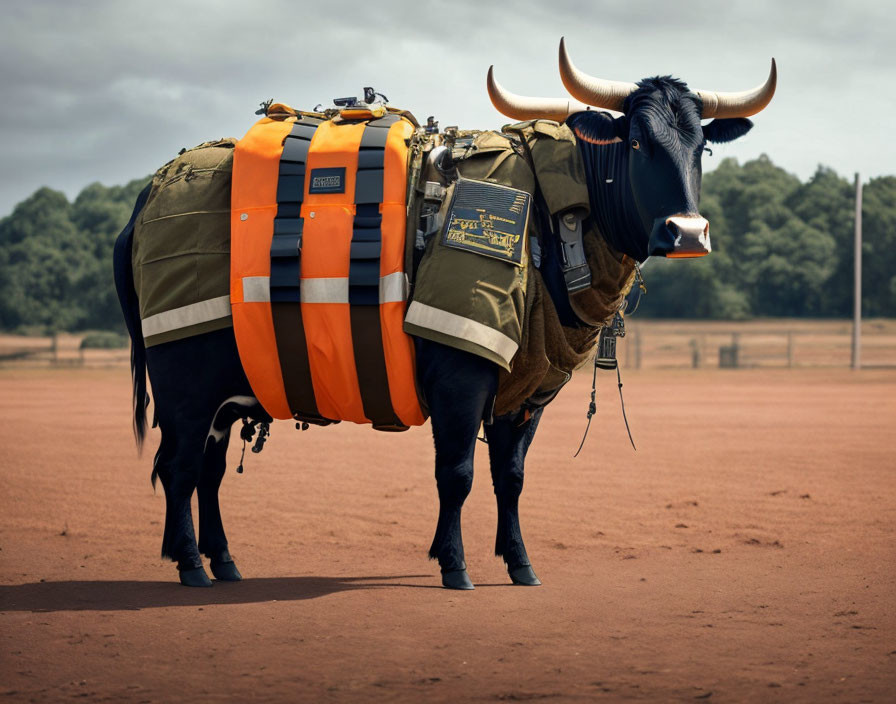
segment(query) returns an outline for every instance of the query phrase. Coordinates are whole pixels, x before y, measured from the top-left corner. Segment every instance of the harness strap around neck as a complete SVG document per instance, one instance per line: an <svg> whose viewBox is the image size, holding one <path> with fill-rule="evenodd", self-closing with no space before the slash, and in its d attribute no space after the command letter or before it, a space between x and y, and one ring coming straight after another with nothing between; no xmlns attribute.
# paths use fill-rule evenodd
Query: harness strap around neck
<svg viewBox="0 0 896 704"><path fill-rule="evenodd" d="M542 274L546 288L554 305L562 324L571 327L578 327L587 325L575 312L570 303L569 298L570 289L563 271L562 246L558 232L560 225L556 226L539 180L534 158L527 136L523 129L511 129L519 138L524 157L532 173L534 184L535 209L538 216L540 225L537 239L542 253L542 261L539 270Z"/></svg>

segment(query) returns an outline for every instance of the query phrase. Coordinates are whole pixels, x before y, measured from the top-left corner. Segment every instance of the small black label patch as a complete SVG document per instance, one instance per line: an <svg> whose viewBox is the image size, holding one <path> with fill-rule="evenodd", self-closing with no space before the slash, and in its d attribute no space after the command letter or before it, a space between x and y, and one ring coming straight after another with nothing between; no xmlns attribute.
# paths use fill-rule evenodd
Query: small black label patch
<svg viewBox="0 0 896 704"><path fill-rule="evenodd" d="M322 194L345 193L345 167L335 167L333 168L320 168L312 170L310 176L311 180L309 188L309 194Z"/></svg>
<svg viewBox="0 0 896 704"><path fill-rule="evenodd" d="M528 193L505 186L460 178L457 182L449 213L446 218L441 241L442 245L468 251L503 260L522 267L531 196Z"/></svg>

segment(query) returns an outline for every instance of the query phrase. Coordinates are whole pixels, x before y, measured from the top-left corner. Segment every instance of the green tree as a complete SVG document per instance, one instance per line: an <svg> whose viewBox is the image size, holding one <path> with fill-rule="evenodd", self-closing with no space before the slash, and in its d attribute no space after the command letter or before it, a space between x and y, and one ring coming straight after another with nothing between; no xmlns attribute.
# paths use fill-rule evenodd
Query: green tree
<svg viewBox="0 0 896 704"><path fill-rule="evenodd" d="M871 180L863 190L863 313L870 316L896 316L896 176L886 176Z"/></svg>
<svg viewBox="0 0 896 704"><path fill-rule="evenodd" d="M693 263L676 261L665 265L651 265L648 275L650 288L661 294L644 308L646 313L659 316L738 318L754 315L777 316L827 315L841 314L847 292L838 273L846 266L845 224L848 228L849 185L832 171L821 168L807 184L801 184L797 177L774 165L766 155L741 165L728 158L704 178L700 210L710 222L713 255Z"/></svg>
<svg viewBox="0 0 896 704"><path fill-rule="evenodd" d="M744 235L742 254L746 282L749 286L753 313L766 316L816 316L824 314L824 292L835 266L835 244L832 236L813 228L792 215L782 224L775 228L760 219L754 220L752 229Z"/></svg>
<svg viewBox="0 0 896 704"><path fill-rule="evenodd" d="M806 224L817 231L829 234L834 239L835 247L833 269L826 283L820 310L816 314L838 316L848 316L852 309L853 271L854 203L854 185L827 167L819 166L812 178L793 192L787 199L787 204L795 215Z"/></svg>
<svg viewBox="0 0 896 704"><path fill-rule="evenodd" d="M123 186L106 187L96 183L87 186L71 204L63 194L44 187L17 206L12 214L0 222L0 327L7 329L40 327L50 331L92 328L119 329L123 328L112 276L112 254L115 238L129 218L136 196L147 180L142 178Z"/></svg>
<svg viewBox="0 0 896 704"><path fill-rule="evenodd" d="M8 330L25 326L42 326L51 331L64 330L77 326L84 314L77 287L78 278L83 275L94 252L86 248L87 240L71 221L71 207L63 193L43 187L17 206L12 214L0 222L0 326Z"/></svg>
<svg viewBox="0 0 896 704"><path fill-rule="evenodd" d="M84 316L80 323L81 328L102 329L123 329L118 299L115 291L112 270L112 255L115 239L129 219L137 196L149 179L136 179L124 186L106 187L98 183L91 184L81 191L72 205L72 221L89 240L92 251L92 256L79 281L79 292L84 301Z"/></svg>

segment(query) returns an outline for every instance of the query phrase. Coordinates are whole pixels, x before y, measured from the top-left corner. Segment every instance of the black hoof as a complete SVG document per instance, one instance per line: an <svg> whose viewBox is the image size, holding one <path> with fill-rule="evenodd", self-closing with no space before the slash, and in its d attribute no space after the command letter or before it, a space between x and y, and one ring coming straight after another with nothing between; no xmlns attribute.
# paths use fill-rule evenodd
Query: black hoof
<svg viewBox="0 0 896 704"><path fill-rule="evenodd" d="M532 586L539 586L542 584L532 569L531 565L525 565L514 568L509 568L508 572L513 584L517 585Z"/></svg>
<svg viewBox="0 0 896 704"><path fill-rule="evenodd" d="M179 571L181 585L193 587L211 587L212 583L202 566L193 569Z"/></svg>
<svg viewBox="0 0 896 704"><path fill-rule="evenodd" d="M461 590L472 590L475 588L468 575L465 569L442 572L442 579L443 587L450 589Z"/></svg>
<svg viewBox="0 0 896 704"><path fill-rule="evenodd" d="M219 562L211 561L210 566L211 570L216 580L223 581L239 581L243 578L235 565L236 564L232 561Z"/></svg>

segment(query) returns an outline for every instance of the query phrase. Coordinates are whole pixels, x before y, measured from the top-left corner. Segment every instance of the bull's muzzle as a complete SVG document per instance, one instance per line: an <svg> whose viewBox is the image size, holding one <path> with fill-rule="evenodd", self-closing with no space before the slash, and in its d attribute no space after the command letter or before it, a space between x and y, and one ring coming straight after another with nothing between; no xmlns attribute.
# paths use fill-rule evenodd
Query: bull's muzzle
<svg viewBox="0 0 896 704"><path fill-rule="evenodd" d="M700 216L673 216L664 219L659 217L655 222L649 239L648 250L650 256L663 256L673 258L687 258L703 256L711 252L708 220Z"/></svg>

